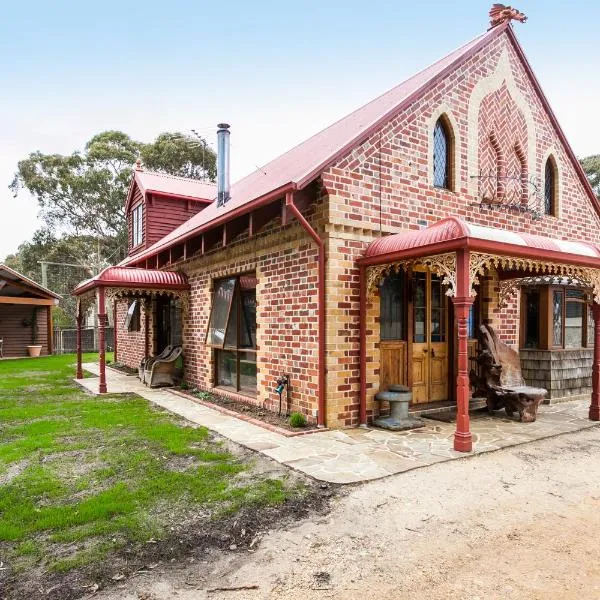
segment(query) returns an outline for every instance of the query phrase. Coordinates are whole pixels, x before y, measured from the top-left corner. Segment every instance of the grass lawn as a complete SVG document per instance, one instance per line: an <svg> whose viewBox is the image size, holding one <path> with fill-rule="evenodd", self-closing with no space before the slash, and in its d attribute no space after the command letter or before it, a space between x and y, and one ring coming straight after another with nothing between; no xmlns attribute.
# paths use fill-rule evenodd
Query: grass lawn
<svg viewBox="0 0 600 600"><path fill-rule="evenodd" d="M178 417L153 407L145 400L133 395L93 397L82 392L72 381L74 373L74 355L0 361L0 558L4 563L4 577L16 578L32 569L49 576L102 562L119 550L166 539L181 523L212 522L229 518L243 509L276 505L304 493L301 484L290 481L279 471L274 475L261 474L247 454L231 452L205 428L192 426ZM95 361L95 355L86 355L84 361Z"/></svg>

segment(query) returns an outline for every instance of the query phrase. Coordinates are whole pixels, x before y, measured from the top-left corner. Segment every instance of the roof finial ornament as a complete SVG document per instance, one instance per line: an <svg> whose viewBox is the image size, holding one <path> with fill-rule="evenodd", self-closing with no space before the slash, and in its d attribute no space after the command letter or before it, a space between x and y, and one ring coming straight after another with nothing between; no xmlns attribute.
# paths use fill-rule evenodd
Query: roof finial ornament
<svg viewBox="0 0 600 600"><path fill-rule="evenodd" d="M143 171L142 162L141 158L138 157L136 160L135 165L135 170L138 171Z"/></svg>
<svg viewBox="0 0 600 600"><path fill-rule="evenodd" d="M524 23L527 19L526 15L518 10L510 6L506 6L495 2L489 12L490 20L490 29L491 29L511 20L515 20Z"/></svg>

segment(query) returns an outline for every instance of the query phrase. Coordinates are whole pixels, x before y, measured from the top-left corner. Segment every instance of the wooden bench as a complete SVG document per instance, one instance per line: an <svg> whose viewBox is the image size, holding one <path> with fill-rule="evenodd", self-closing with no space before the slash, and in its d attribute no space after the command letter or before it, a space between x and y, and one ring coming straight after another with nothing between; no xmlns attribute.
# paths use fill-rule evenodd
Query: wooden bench
<svg viewBox="0 0 600 600"><path fill-rule="evenodd" d="M173 345L167 345L160 353L154 356L148 356L143 358L138 368L138 376L141 381L144 382L145 374L146 370L149 370L153 362L158 359L162 359L168 357L172 353L173 349Z"/></svg>
<svg viewBox="0 0 600 600"><path fill-rule="evenodd" d="M526 385L521 373L520 358L518 353L499 339L491 326L483 324L480 328L480 350L477 359L479 366L479 375L472 370L470 374L471 384L474 388L473 395L485 397L489 411L494 411L504 408L509 417L518 411L521 422L532 422L536 420L539 406L547 394L547 390Z"/></svg>

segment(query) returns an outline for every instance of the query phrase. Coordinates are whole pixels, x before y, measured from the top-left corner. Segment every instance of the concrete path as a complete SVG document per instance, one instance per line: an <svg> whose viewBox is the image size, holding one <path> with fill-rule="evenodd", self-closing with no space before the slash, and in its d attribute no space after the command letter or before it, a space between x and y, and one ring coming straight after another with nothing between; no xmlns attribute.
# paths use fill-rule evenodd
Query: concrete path
<svg viewBox="0 0 600 600"><path fill-rule="evenodd" d="M287 437L204 406L172 393L167 389L149 389L134 377L107 368L107 385L110 393L135 393L155 404L183 417L192 422L206 427L240 444L320 480L335 483L354 483L375 479L425 466L466 457L452 449L455 424L426 419L427 427L407 432L393 432L377 429L350 429L326 431L295 437ZM558 435L598 426L598 423L587 420L588 401L579 400L541 407L536 423L523 423L498 416L474 415L470 424L474 439L474 455ZM83 387L94 394L98 394L98 378L94 377L76 381ZM98 374L98 363L85 363L83 368L94 375Z"/></svg>

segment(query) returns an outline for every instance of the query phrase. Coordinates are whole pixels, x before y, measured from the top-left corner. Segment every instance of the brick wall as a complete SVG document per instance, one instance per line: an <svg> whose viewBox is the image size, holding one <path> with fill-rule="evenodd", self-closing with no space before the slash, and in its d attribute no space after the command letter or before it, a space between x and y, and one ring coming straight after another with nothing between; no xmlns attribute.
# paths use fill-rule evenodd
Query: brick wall
<svg viewBox="0 0 600 600"><path fill-rule="evenodd" d="M398 115L324 173L322 179L329 198L328 314L328 424L357 424L358 390L358 281L355 263L369 242L384 234L425 227L449 215L455 215L478 224L560 238L599 241L600 221L510 42L504 35L470 58L460 69L442 80L420 100ZM542 190L545 160L551 154L557 158L559 177L559 208L557 217L549 216L537 219L528 213L509 213L480 206L479 181L470 176L492 168L489 145L491 136L495 138L503 158L503 171L522 169L525 178L534 178ZM431 142L434 125L441 114L447 114L456 140L454 191L433 188ZM487 317L503 340L518 348L519 324L519 299L517 293L502 310L497 307L498 283L493 272L485 294L487 301ZM368 346L369 399L378 384L371 379L378 371L378 326ZM378 303L373 302L368 319L378 319Z"/></svg>
<svg viewBox="0 0 600 600"><path fill-rule="evenodd" d="M142 301L140 311L140 331L128 331L125 327L125 321L129 305L129 300L116 300L117 312L115 330L117 337L117 356L115 360L132 368L137 368L142 360L145 356L146 338L146 312L148 312L148 325L149 345L150 353L153 353L153 346L152 342L153 330L153 320L152 316L151 303L147 306Z"/></svg>

